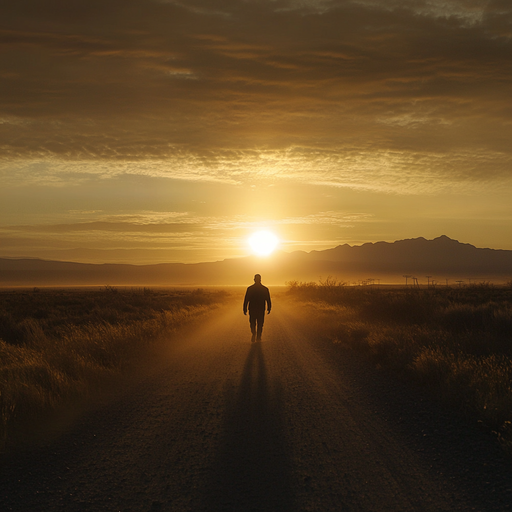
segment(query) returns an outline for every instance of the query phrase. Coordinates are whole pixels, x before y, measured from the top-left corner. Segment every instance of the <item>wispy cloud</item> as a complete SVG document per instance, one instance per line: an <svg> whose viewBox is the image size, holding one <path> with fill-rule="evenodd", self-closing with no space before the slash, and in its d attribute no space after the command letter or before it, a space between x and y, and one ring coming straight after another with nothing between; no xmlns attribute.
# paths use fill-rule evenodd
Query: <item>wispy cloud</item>
<svg viewBox="0 0 512 512"><path fill-rule="evenodd" d="M511 176L512 155L505 152L491 151L480 148L453 150L439 147L437 151L408 151L406 147L383 150L369 146L358 148L351 147L323 149L292 147L283 150L261 149L246 151L225 150L216 154L187 154L171 155L167 158L148 158L134 161L126 160L117 160L106 162L100 159L80 159L66 160L56 157L34 160L0 160L0 176L5 186L26 186L30 184L59 187L86 183L93 179L109 179L126 176L144 176L203 182L248 185L256 183L280 183L290 181L389 193L412 194L430 194L449 191L474 191L483 187L490 190L510 184ZM411 120L402 118L390 122L407 123Z"/></svg>

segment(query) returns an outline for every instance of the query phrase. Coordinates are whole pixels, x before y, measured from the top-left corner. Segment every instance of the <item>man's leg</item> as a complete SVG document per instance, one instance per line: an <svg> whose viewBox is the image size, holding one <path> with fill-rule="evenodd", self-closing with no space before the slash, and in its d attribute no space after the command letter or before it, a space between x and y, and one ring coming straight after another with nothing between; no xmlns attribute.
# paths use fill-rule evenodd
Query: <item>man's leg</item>
<svg viewBox="0 0 512 512"><path fill-rule="evenodd" d="M255 314L250 312L249 313L250 328L251 330L252 335L252 339L253 343L255 341L256 333L256 326L257 318Z"/></svg>
<svg viewBox="0 0 512 512"><path fill-rule="evenodd" d="M257 320L257 340L259 341L261 340L263 325L264 323L265 311L258 313Z"/></svg>

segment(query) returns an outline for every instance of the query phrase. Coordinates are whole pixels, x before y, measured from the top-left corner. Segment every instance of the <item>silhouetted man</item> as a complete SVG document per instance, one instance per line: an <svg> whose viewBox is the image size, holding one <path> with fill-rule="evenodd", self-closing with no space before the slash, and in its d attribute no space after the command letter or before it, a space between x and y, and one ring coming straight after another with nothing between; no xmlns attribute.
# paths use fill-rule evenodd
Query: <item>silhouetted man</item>
<svg viewBox="0 0 512 512"><path fill-rule="evenodd" d="M270 314L271 308L271 302L269 290L268 288L261 284L261 275L257 273L254 277L255 284L248 287L245 295L243 307L244 316L247 314L247 308L249 311L249 318L252 337L252 342L261 340L263 326L265 314L265 309L267 309L267 313Z"/></svg>

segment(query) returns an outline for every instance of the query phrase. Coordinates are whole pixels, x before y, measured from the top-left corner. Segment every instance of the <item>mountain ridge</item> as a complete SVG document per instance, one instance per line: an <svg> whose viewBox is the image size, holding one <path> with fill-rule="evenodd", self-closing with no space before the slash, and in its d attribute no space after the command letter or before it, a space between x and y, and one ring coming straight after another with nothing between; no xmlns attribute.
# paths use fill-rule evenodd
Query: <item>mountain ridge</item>
<svg viewBox="0 0 512 512"><path fill-rule="evenodd" d="M362 280L371 278L392 283L402 283L404 275L434 276L438 279L470 278L483 280L510 279L512 275L512 250L478 248L468 243L462 243L443 234L431 240L421 237L390 242L378 241L353 246L346 244L323 250L285 252L280 251L267 258L252 256L197 263L162 263L147 265L104 263L98 264L25 258L0 258L0 286L119 285L234 285L247 283L255 273L261 273L268 284L282 284L291 280L315 280L332 275L342 281Z"/></svg>

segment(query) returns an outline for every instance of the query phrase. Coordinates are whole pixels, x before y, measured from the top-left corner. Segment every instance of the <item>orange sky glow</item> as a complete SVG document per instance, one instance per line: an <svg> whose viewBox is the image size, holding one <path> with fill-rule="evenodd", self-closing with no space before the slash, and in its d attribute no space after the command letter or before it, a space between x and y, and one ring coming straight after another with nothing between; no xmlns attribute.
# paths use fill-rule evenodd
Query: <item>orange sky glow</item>
<svg viewBox="0 0 512 512"><path fill-rule="evenodd" d="M338 245L443 235L482 247L512 249L510 231L512 216L512 3L504 0L186 0L122 0L56 1L21 0L2 4L0 19L0 257L36 257L69 261L142 263L211 261L250 254L249 235L262 229L274 232L283 251L324 249Z"/></svg>

